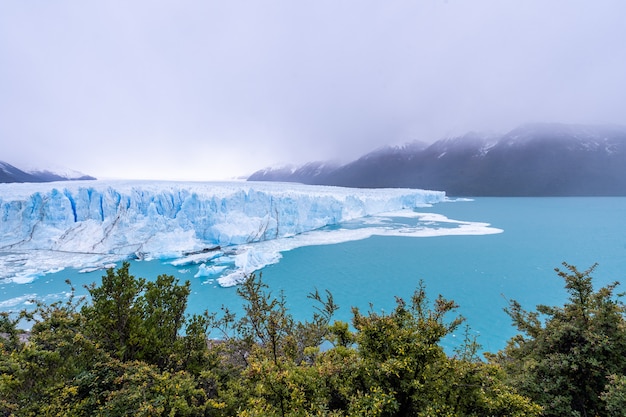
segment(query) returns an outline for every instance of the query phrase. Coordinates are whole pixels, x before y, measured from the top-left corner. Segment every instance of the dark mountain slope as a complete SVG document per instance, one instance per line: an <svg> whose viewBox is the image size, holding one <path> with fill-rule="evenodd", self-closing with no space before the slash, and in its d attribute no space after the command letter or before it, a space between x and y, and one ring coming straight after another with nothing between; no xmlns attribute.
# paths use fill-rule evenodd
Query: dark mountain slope
<svg viewBox="0 0 626 417"><path fill-rule="evenodd" d="M37 176L30 174L15 167L7 163L0 161L0 183L30 182L42 182Z"/></svg>
<svg viewBox="0 0 626 417"><path fill-rule="evenodd" d="M50 182L57 181L80 180L95 180L96 178L73 171L69 174L57 173L48 170L44 170L29 172L24 171L8 163L0 161L0 183L13 183L36 182Z"/></svg>
<svg viewBox="0 0 626 417"><path fill-rule="evenodd" d="M427 147L386 148L366 155L358 160L316 176L277 176L271 179L267 171L255 173L249 179L254 180L273 180L356 187L406 187L444 190L451 196L567 196L626 195L626 128L554 124L533 124L520 127L502 136L489 136L472 133L457 138L441 140Z"/></svg>

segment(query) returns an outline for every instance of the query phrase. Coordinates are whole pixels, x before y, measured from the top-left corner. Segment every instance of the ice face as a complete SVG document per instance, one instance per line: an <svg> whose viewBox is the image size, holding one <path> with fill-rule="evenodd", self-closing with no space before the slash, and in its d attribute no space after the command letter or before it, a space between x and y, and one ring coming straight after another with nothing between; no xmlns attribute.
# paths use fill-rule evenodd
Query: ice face
<svg viewBox="0 0 626 417"><path fill-rule="evenodd" d="M237 182L229 183L204 183L125 181L75 181L37 184L0 184L0 278L25 283L37 275L66 267L86 268L100 266L131 257L148 258L178 258L189 256L205 260L216 257L216 252L230 247L224 263L234 265L236 272L228 275L232 280L277 260L279 253L271 250L246 250L250 245L293 237L328 226L385 212L410 209L443 201L445 196L444 192L406 189L354 189L293 184ZM215 269L203 269L200 273L209 276L224 270L217 261Z"/></svg>

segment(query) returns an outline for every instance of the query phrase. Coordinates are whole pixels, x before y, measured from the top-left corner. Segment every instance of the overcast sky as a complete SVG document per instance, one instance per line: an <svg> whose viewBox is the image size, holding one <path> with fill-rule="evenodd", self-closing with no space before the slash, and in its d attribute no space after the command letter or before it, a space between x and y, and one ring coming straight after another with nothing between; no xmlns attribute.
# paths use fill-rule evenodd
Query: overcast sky
<svg viewBox="0 0 626 417"><path fill-rule="evenodd" d="M213 180L248 174L270 165L330 159L350 160L381 146L418 140L427 142L472 131L505 132L525 122L606 123L626 125L626 0L313 0L181 0L171 1L149 0L36 0L22 1L0 0L0 160L19 166L63 165L102 178L136 178Z"/></svg>

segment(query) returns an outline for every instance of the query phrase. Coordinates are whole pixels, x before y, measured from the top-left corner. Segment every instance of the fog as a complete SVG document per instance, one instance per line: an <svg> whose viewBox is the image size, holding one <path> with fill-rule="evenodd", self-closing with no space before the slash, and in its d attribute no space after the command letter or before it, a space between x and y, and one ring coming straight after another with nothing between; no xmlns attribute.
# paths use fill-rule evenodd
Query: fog
<svg viewBox="0 0 626 417"><path fill-rule="evenodd" d="M280 0L259 2L186 0L175 2L138 0L81 2L55 1L4 2L0 16L0 160L19 166L63 165L102 178L141 178L206 180L238 177L270 165L328 159L348 161L378 147L417 140L429 142L471 131L504 132L526 122L626 124L626 25L626 4L622 1L526 1L508 2L481 0L359 1L355 0L303 2Z"/></svg>

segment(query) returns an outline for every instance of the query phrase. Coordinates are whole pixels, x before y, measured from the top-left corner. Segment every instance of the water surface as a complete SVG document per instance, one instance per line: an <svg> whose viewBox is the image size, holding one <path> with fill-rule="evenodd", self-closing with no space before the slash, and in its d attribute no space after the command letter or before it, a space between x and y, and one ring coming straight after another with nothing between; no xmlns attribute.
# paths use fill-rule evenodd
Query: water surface
<svg viewBox="0 0 626 417"><path fill-rule="evenodd" d="M376 311L389 311L394 307L396 295L408 300L421 279L425 284L431 300L440 294L460 304L459 313L463 315L485 350L495 351L504 347L506 340L516 333L503 309L510 299L516 299L529 309L539 304L562 304L567 298L562 282L553 270L564 261L584 269L596 262L600 264L594 274L596 287L618 280L626 281L626 198L479 198L469 202L443 203L417 211L441 214L451 219L489 223L505 232L485 235L416 237L374 236L366 239L337 244L302 247L285 252L279 263L266 267L262 272L264 281L277 293L283 291L293 314L300 319L309 318L312 312L311 303L305 296L315 289L331 291L340 307L336 318L349 321L351 317L351 305L367 311L371 304ZM240 311L240 303L235 287L221 288L213 279L195 278L198 266L175 267L158 261L132 262L131 273L151 279L164 272L192 282L192 293L189 300L189 312L218 311L223 304ZM36 296L47 301L66 298L68 287L63 280L70 278L80 294L84 292L81 285L100 280L103 270L87 274L67 270L42 277L29 284L0 284L0 310L20 309L27 299ZM450 348L462 337L462 331L444 342Z"/></svg>

